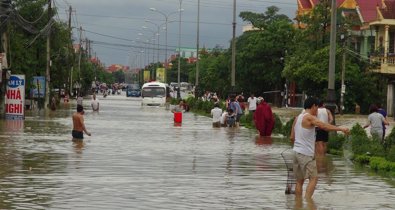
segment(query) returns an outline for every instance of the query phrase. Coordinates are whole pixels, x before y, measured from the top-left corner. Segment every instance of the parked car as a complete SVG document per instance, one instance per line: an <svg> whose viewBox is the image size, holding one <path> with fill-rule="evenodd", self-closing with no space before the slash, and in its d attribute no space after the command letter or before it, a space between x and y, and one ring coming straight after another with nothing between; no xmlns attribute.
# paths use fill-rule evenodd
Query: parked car
<svg viewBox="0 0 395 210"><path fill-rule="evenodd" d="M126 96L129 97L140 97L141 95L141 90L138 84L129 84L126 89Z"/></svg>

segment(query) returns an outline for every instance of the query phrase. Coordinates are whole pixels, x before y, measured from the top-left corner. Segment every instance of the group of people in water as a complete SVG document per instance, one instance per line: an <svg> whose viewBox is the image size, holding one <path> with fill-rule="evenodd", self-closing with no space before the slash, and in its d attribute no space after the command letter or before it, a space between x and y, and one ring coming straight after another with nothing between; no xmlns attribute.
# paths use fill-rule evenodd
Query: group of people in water
<svg viewBox="0 0 395 210"><path fill-rule="evenodd" d="M303 112L298 115L294 120L291 131L290 138L293 143L294 158L293 161L293 172L296 180L295 195L300 198L303 194L303 186L306 179L310 179L306 188L305 197L311 199L315 190L318 180L318 176L316 158L322 157L326 152L326 145L328 141L328 131L339 131L347 135L349 134L349 129L345 127L332 125L333 117L330 111L324 107L324 103L315 98L310 97L305 100ZM248 112L253 115L253 121L260 136L271 136L275 122L270 105L266 103L262 97L256 98L252 93L247 102ZM222 110L219 103L215 103L214 107L211 111L213 127L232 127L240 125L240 119L244 112L237 96L229 98L226 103L226 111ZM371 127L371 134L383 139L385 135L385 125L389 124L386 118L386 113L376 105L370 106L370 114L368 117L368 121L364 128ZM87 131L84 122L84 109L82 102L78 101L77 110L72 116L73 124L73 128L72 132L73 140L82 140L84 133L91 137L91 133ZM171 112L177 112L189 110L186 102L182 100ZM95 95L92 96L91 106L93 111L99 112L99 103Z"/></svg>
<svg viewBox="0 0 395 210"><path fill-rule="evenodd" d="M253 122L260 136L271 136L274 126L275 121L273 115L270 105L266 103L262 97L256 97L253 93L245 103L242 95L234 96L229 97L225 105L226 109L223 111L220 106L219 103L215 103L213 108L211 112L213 127L235 127L240 126L240 120L243 115L248 111L252 116Z"/></svg>
<svg viewBox="0 0 395 210"><path fill-rule="evenodd" d="M306 188L305 198L311 199L316 187L318 179L317 173L317 164L316 160L321 158L325 155L328 139L328 131L340 131L347 135L349 134L349 129L344 127L340 127L332 125L333 117L330 111L324 107L324 103L315 98L309 98L305 100L303 112L295 118L290 137L293 144L294 155L293 166L293 170L296 180L295 194L297 197L301 197L303 193L303 185L305 180L309 178L309 182ZM370 127L370 134L375 138L380 139L382 144L385 136L385 126L390 124L389 123L386 118L386 112L378 105L374 104L370 106L368 119L363 128L367 128Z"/></svg>

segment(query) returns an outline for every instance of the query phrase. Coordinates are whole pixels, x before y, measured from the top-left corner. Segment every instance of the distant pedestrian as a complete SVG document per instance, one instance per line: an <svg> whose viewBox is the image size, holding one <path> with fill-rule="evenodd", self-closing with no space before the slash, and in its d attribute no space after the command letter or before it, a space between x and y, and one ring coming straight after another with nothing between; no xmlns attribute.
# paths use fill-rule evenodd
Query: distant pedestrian
<svg viewBox="0 0 395 210"><path fill-rule="evenodd" d="M366 128L370 126L370 132L373 138L374 137L378 138L382 141L380 142L383 143L383 123L385 127L385 125L389 125L389 123L384 117L382 114L378 113L378 107L374 104L370 106L368 120L366 124L363 128Z"/></svg>
<svg viewBox="0 0 395 210"><path fill-rule="evenodd" d="M77 105L79 105L83 106L83 98L81 94L78 94L77 99Z"/></svg>
<svg viewBox="0 0 395 210"><path fill-rule="evenodd" d="M247 101L248 103L248 111L252 113L253 115L257 107L257 99L254 94L251 94Z"/></svg>
<svg viewBox="0 0 395 210"><path fill-rule="evenodd" d="M178 105L174 106L172 110L170 111L174 113L179 112L185 112L184 106L184 102L185 101L181 100Z"/></svg>
<svg viewBox="0 0 395 210"><path fill-rule="evenodd" d="M55 111L56 109L56 99L54 95L51 100L50 107L52 111Z"/></svg>
<svg viewBox="0 0 395 210"><path fill-rule="evenodd" d="M235 125L238 126L240 125L240 121L241 117L243 114L243 112L238 101L234 98L234 97L230 99L229 108L233 110L233 112L236 117Z"/></svg>
<svg viewBox="0 0 395 210"><path fill-rule="evenodd" d="M316 152L317 156L324 156L326 153L327 148L327 144L329 137L328 132L318 127L316 129ZM321 122L332 124L333 120L333 117L330 111L324 107L324 105L323 101L320 101L317 113L317 117Z"/></svg>
<svg viewBox="0 0 395 210"><path fill-rule="evenodd" d="M236 125L236 116L234 112L231 108L229 108L227 114L228 112L226 121L227 127L235 127Z"/></svg>
<svg viewBox="0 0 395 210"><path fill-rule="evenodd" d="M99 110L99 101L96 97L96 94L93 94L91 104L92 110L98 112Z"/></svg>
<svg viewBox="0 0 395 210"><path fill-rule="evenodd" d="M69 101L69 95L67 92L64 97L64 103L68 103Z"/></svg>
<svg viewBox="0 0 395 210"><path fill-rule="evenodd" d="M73 140L81 140L84 138L83 135L84 131L88 136L91 136L91 133L87 131L87 130L84 123L84 116L83 118L84 113L83 106L81 105L77 105L77 112L73 114L72 118L73 122L73 127L72 134Z"/></svg>
<svg viewBox="0 0 395 210"><path fill-rule="evenodd" d="M274 128L275 120L273 116L272 110L270 106L266 103L262 97L258 97L257 102L258 104L256 110L254 114L254 120L256 129L259 131L260 136L271 136L272 132Z"/></svg>
<svg viewBox="0 0 395 210"><path fill-rule="evenodd" d="M222 113L222 109L220 108L218 103L216 103L215 102L214 107L211 111L212 121L213 127L221 127L221 121Z"/></svg>
<svg viewBox="0 0 395 210"><path fill-rule="evenodd" d="M378 113L380 113L387 121L387 112L383 109L381 104L379 102L377 105L378 109ZM383 140L386 134L386 127L384 123L382 123L383 129Z"/></svg>

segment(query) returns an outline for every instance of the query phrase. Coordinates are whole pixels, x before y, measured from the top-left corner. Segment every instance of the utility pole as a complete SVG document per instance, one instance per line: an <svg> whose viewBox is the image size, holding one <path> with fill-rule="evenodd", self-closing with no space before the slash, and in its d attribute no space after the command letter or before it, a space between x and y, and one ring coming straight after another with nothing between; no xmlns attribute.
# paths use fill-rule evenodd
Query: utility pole
<svg viewBox="0 0 395 210"><path fill-rule="evenodd" d="M88 58L89 60L91 56L91 54L90 41L87 37L85 40L86 40L86 45Z"/></svg>
<svg viewBox="0 0 395 210"><path fill-rule="evenodd" d="M335 124L335 110L336 106L335 85L335 75L336 53L336 19L337 13L336 0L332 0L331 10L332 10L331 14L330 45L330 55L329 62L328 81L327 100L326 107L331 110L334 120L333 119L333 124Z"/></svg>
<svg viewBox="0 0 395 210"><path fill-rule="evenodd" d="M72 96L73 88L73 72L74 56L71 56L72 51L73 47L72 43L71 42L72 37L71 37L73 33L72 34L71 23L71 14L73 11L73 9L70 4L69 11L69 28L70 34L69 51L69 61L68 65L70 70L70 78L69 91L69 95Z"/></svg>
<svg viewBox="0 0 395 210"><path fill-rule="evenodd" d="M341 115L343 114L344 100L345 89L346 89L345 83L345 79L346 61L346 51L348 48L348 41L349 41L348 37L348 33L346 32L343 39L343 47L342 64L341 81L341 88L340 97L341 95L340 102L340 106L339 111Z"/></svg>
<svg viewBox="0 0 395 210"><path fill-rule="evenodd" d="M233 93L235 90L235 76L236 58L236 0L234 0L233 5L233 24L232 22L233 28L232 46L232 54L231 79L231 86Z"/></svg>
<svg viewBox="0 0 395 210"><path fill-rule="evenodd" d="M45 90L46 88L45 100L44 104L45 108L49 107L50 88L50 67L51 65L50 52L51 54L50 50L51 28L50 28L48 32L47 39L47 55L46 74L46 85ZM52 0L48 0L48 24L51 20L52 10L51 6L52 2Z"/></svg>
<svg viewBox="0 0 395 210"><path fill-rule="evenodd" d="M177 95L177 99L181 99L180 86L180 78L181 60L181 46L180 48L181 42L181 20L182 4L182 0L179 0L179 26L178 49L179 54L178 57L178 73L177 77L178 85Z"/></svg>
<svg viewBox="0 0 395 210"><path fill-rule="evenodd" d="M1 39L0 52L4 54L5 58L3 58L4 63L1 63L0 68L0 77L1 83L0 81L1 86L0 87L0 92L3 93L6 91L6 80L7 76L3 77L3 75L7 75L7 71L5 72L1 71L4 69L7 70L8 68L7 55L8 57L8 26L7 28L8 23L5 23L6 25L1 32ZM12 1L4 1L2 2L4 3L0 4L0 9L1 21L3 22L5 21L9 13L9 9L11 2ZM1 94L0 99L0 105L1 115L3 116L5 113L5 102L4 104L5 98L5 94Z"/></svg>
<svg viewBox="0 0 395 210"><path fill-rule="evenodd" d="M69 9L69 16L68 25L70 33L69 51L69 61L70 77L69 92L70 96L72 96L73 90L73 72L74 60L74 56L72 54L72 32L71 23L72 11L72 7L70 4Z"/></svg>
<svg viewBox="0 0 395 210"><path fill-rule="evenodd" d="M198 0L198 6L197 23L197 45L196 54L197 58L196 63L196 70L195 87L195 97L198 98L199 96L199 63L199 41L200 31L199 33L200 25L200 0Z"/></svg>
<svg viewBox="0 0 395 210"><path fill-rule="evenodd" d="M80 91L81 83L80 85L81 79L81 67L82 51L82 26L80 26L80 32L79 39L80 37L79 41L80 39L79 48L79 52L78 69L78 83L79 85L78 84L79 89L77 93L77 97L80 93Z"/></svg>

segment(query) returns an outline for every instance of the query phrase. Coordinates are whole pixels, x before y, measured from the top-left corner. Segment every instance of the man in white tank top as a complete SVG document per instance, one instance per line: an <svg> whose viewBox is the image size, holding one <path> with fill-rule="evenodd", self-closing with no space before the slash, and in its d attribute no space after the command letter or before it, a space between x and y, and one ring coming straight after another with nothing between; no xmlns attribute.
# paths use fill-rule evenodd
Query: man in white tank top
<svg viewBox="0 0 395 210"><path fill-rule="evenodd" d="M322 157L326 154L327 148L327 143L329 139L328 131L321 129L317 127L316 130L316 149L315 149L317 158L318 157ZM317 113L317 117L321 122L332 124L333 120L333 117L330 111L324 107L324 105L323 101L320 101L319 106Z"/></svg>
<svg viewBox="0 0 395 210"><path fill-rule="evenodd" d="M301 197L303 193L303 186L305 179L309 179L309 183L306 189L305 198L311 198L313 194L318 180L317 173L317 168L315 158L315 127L328 131L341 131L346 134L350 133L348 128L337 127L328 123L325 123L321 121L316 117L319 103L317 99L313 98L307 98L304 103L305 113L300 114L296 119L291 134L294 138L294 145L293 149L295 152L293 168L293 171L296 178L296 182L295 195Z"/></svg>

